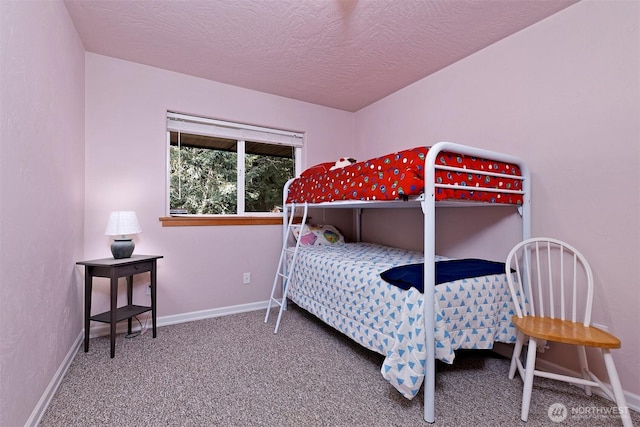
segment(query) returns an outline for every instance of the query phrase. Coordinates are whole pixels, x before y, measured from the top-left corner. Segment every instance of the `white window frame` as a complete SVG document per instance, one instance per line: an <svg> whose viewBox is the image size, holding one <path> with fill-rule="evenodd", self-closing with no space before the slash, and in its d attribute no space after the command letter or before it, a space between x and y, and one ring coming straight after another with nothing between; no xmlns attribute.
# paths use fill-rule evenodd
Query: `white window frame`
<svg viewBox="0 0 640 427"><path fill-rule="evenodd" d="M299 175L302 165L302 151L305 137L304 133L231 122L168 111L167 116L166 142L167 146L166 171L166 198L165 205L166 215L170 217L170 132L179 132L237 140L237 214L222 215L218 214L205 215L214 217L241 216L249 215L254 216L281 216L281 213L257 212L245 213L245 141L291 146L295 149L295 176ZM179 216L198 216L192 214Z"/></svg>

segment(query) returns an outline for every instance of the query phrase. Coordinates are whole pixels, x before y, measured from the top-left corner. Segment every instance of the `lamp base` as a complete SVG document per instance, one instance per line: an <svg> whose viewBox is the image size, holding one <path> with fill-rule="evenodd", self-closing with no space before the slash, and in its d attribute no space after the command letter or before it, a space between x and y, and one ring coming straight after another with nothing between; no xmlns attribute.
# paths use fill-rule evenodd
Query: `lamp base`
<svg viewBox="0 0 640 427"><path fill-rule="evenodd" d="M130 258L134 250L135 245L131 239L114 239L111 245L111 251L113 255L114 259Z"/></svg>

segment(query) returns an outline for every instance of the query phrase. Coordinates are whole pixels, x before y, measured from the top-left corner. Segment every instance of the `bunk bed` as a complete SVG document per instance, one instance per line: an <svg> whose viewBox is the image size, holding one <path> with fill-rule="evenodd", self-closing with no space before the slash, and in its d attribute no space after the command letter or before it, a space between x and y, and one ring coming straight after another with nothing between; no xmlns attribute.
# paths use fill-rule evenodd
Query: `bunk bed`
<svg viewBox="0 0 640 427"><path fill-rule="evenodd" d="M288 298L366 347L386 356L381 372L405 397L413 398L424 374L424 419L428 422L435 422L435 357L450 363L453 359L453 348L441 344L450 341L436 300L450 298L447 293L451 288L436 287L436 281L442 282L436 271L450 261L435 255L435 208L439 206L513 206L521 216L521 238L530 238L530 179L527 164L513 156L449 142L440 142L430 147L418 147L355 163L334 170L328 163L309 168L299 177L286 183L283 193L283 247L265 319L267 323L272 302L280 306L275 332ZM383 326L373 326L359 337L350 332L366 325L324 316L310 295L298 292L288 293L296 270L327 268L327 264L335 264L334 280L349 268L346 263L350 260L379 259L382 266L359 265L368 277L343 277L343 282L368 281L401 282L399 287L387 286L385 298L402 299L410 311L404 325L411 325L410 329L386 333ZM419 253L360 242L360 214L356 215L356 243L304 246L302 234L310 232L306 222L309 207L362 209L379 208L421 208L424 216L424 252ZM496 333L497 340L510 341L515 336L510 323L511 301L499 300L499 304L507 312L498 314L502 323L490 327L502 331L502 336ZM489 292L505 294L503 272L481 273L482 279L491 283ZM307 254L324 251L328 245L333 247L334 260L306 258ZM409 373L385 375L391 366L403 367L409 365L415 369ZM345 308L368 321L378 315L372 308L368 313ZM461 284L468 279L455 276L447 284ZM282 300L274 298L280 280L282 288ZM365 296L366 301L380 303L380 296ZM303 207L302 220L296 225L294 218ZM396 343L388 345L389 333ZM306 281L304 274L296 280ZM339 322L351 324L342 328ZM294 246L290 245L292 233ZM343 290L346 295L353 291Z"/></svg>

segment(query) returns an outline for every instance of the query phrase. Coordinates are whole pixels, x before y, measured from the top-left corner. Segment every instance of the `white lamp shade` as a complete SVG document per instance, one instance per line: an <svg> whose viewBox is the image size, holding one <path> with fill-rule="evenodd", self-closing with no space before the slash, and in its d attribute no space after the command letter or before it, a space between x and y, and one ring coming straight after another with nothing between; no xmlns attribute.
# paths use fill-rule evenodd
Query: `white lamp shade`
<svg viewBox="0 0 640 427"><path fill-rule="evenodd" d="M135 211L113 211L110 215L105 231L105 235L115 236L122 235L120 236L142 233Z"/></svg>

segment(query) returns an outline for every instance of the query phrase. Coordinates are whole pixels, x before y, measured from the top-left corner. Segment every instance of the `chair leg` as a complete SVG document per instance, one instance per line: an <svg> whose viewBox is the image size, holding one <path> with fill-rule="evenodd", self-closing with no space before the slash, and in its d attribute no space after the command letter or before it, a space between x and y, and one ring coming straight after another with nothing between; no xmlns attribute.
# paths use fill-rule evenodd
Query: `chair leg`
<svg viewBox="0 0 640 427"><path fill-rule="evenodd" d="M576 348L578 353L578 357L581 370L582 377L586 380L590 380L588 373L589 370L585 347L583 346L577 346ZM584 385L584 389L587 396L592 396L592 389L590 385Z"/></svg>
<svg viewBox="0 0 640 427"><path fill-rule="evenodd" d="M616 401L616 404L621 412L621 416L624 427L632 427L633 425L622 387L620 381L614 361L609 349L602 349L603 356L614 396Z"/></svg>
<svg viewBox="0 0 640 427"><path fill-rule="evenodd" d="M513 379L515 375L517 368L517 361L520 357L524 341L525 335L518 331L517 335L517 339L514 348L512 356L511 361L508 378Z"/></svg>
<svg viewBox="0 0 640 427"><path fill-rule="evenodd" d="M535 364L537 349L537 343L536 338L530 337L528 347L523 392L521 414L521 421L527 421L529 411L532 392Z"/></svg>

